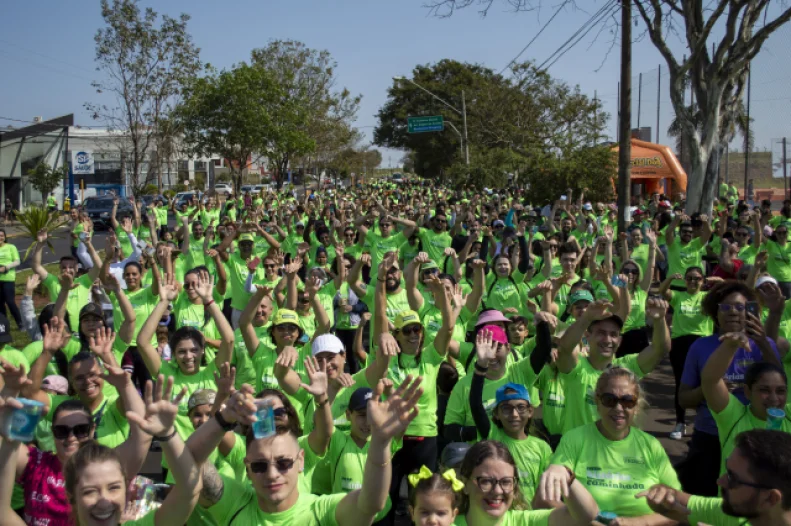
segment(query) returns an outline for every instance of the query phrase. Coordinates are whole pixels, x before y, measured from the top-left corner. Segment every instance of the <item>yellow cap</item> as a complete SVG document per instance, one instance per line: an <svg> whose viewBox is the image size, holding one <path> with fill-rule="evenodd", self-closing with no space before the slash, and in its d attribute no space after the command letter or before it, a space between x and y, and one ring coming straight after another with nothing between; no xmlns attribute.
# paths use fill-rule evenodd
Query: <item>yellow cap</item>
<svg viewBox="0 0 791 526"><path fill-rule="evenodd" d="M275 315L272 321L273 326L288 324L293 324L299 326L299 318L296 312L292 310L284 309L280 309Z"/></svg>
<svg viewBox="0 0 791 526"><path fill-rule="evenodd" d="M394 324L396 330L402 330L405 326L415 324L422 324L418 313L412 310L408 310L400 313L396 318Z"/></svg>

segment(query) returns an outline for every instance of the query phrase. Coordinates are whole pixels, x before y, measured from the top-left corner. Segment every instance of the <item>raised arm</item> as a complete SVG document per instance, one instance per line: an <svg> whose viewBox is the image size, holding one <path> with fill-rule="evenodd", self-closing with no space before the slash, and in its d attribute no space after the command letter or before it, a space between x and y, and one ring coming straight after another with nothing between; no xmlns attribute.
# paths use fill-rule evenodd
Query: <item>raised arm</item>
<svg viewBox="0 0 791 526"><path fill-rule="evenodd" d="M653 277L656 261L657 248L656 243L656 234L651 230L647 230L645 236L649 243L649 251L645 274L642 278L640 286L644 291L648 292L653 281Z"/></svg>
<svg viewBox="0 0 791 526"><path fill-rule="evenodd" d="M449 345L455 325L456 317L453 312L448 294L443 284L436 276L432 276L428 283L428 287L434 295L435 305L439 308L442 318L442 322L440 328L436 334L433 343L436 350L439 355L444 356L447 354Z"/></svg>
<svg viewBox="0 0 791 526"><path fill-rule="evenodd" d="M116 216L118 205L120 200L118 196L113 197L113 205L110 216L111 226L115 231L118 228L119 224L117 220Z"/></svg>
<svg viewBox="0 0 791 526"><path fill-rule="evenodd" d="M105 277L104 287L107 292L115 295L120 310L123 316L123 321L118 329L117 336L124 342L129 344L133 343L134 332L136 324L136 314L132 305L127 296L115 277L111 273Z"/></svg>
<svg viewBox="0 0 791 526"><path fill-rule="evenodd" d="M707 360L701 373L701 388L706 401L710 409L715 413L720 413L726 408L730 399L730 393L724 378L736 352L740 347L746 349L750 348L749 338L743 333L727 333L720 337L721 343Z"/></svg>
<svg viewBox="0 0 791 526"><path fill-rule="evenodd" d="M43 282L47 278L48 274L47 270L41 264L42 253L47 241L48 235L46 230L41 229L37 235L37 242L32 256L31 265L33 272L37 274Z"/></svg>
<svg viewBox="0 0 791 526"><path fill-rule="evenodd" d="M199 273L197 286L195 292L199 296L203 303L204 311L208 311L209 314L214 321L220 336L221 343L215 357L215 364L218 370L226 362L230 363L232 356L235 338L232 327L225 316L224 316L220 307L213 298L213 293L214 285L210 275L204 270Z"/></svg>
<svg viewBox="0 0 791 526"><path fill-rule="evenodd" d="M150 344L161 319L167 311L168 307L172 301L176 299L178 293L175 281L172 275L166 275L159 288L160 296L160 300L142 326L138 335L137 343L138 349L149 372L152 376L158 374L161 367L161 358L156 349Z"/></svg>
<svg viewBox="0 0 791 526"><path fill-rule="evenodd" d="M424 300L422 295L418 290L417 285L420 269L422 265L431 260L426 252L420 252L412 261L408 263L404 272L406 295L410 308L416 312L420 312L424 304Z"/></svg>
<svg viewBox="0 0 791 526"><path fill-rule="evenodd" d="M360 298L365 297L366 291L362 286L361 275L361 271L364 264L371 265L371 258L370 254L362 253L351 269L347 281L355 294Z"/></svg>
<svg viewBox="0 0 791 526"><path fill-rule="evenodd" d="M329 446L331 437L334 431L334 422L331 409L331 405L328 395L328 380L325 370L325 364L320 367L314 356L303 360L309 384L301 383L300 387L306 390L312 397L316 410L314 414L315 424L314 428L308 436L308 442L313 452L320 456L325 454Z"/></svg>
<svg viewBox="0 0 791 526"><path fill-rule="evenodd" d="M480 331L476 338L476 355L477 361L471 385L469 397L470 409L479 435L483 441L488 438L491 427L490 420L485 408L482 400L486 374L490 362L496 358L497 344L493 342L492 335L489 331Z"/></svg>
<svg viewBox="0 0 791 526"><path fill-rule="evenodd" d="M587 330L593 321L603 319L611 316L612 303L602 300L597 300L590 304L582 316L573 323L565 332L558 342L558 357L557 361L558 369L564 373L569 373L576 367L578 358L574 350L580 343Z"/></svg>
<svg viewBox="0 0 791 526"><path fill-rule="evenodd" d="M314 277L310 277L305 284L305 292L308 294L311 307L314 313L316 322L316 330L312 337L314 338L319 335L328 333L331 328L331 321L317 294L321 283L320 278Z"/></svg>
<svg viewBox="0 0 791 526"><path fill-rule="evenodd" d="M56 352L62 347L65 338L64 333L64 325L63 319L53 316L48 324L43 326L42 352L32 365L29 374L29 381L22 384L20 388L23 397L41 402L47 406L47 411L49 411L50 400L46 392L40 388L48 366Z"/></svg>
<svg viewBox="0 0 791 526"><path fill-rule="evenodd" d="M671 222L666 229L665 234L666 246L669 247L675 243L676 231L683 217L688 219L684 214L676 214L671 221Z"/></svg>
<svg viewBox="0 0 791 526"><path fill-rule="evenodd" d="M653 331L650 345L639 353L637 360L638 365L644 374L650 373L662 360L667 355L670 350L671 344L670 331L667 322L667 316L668 305L667 301L657 298L649 298L646 304L646 315L650 317L653 321Z"/></svg>

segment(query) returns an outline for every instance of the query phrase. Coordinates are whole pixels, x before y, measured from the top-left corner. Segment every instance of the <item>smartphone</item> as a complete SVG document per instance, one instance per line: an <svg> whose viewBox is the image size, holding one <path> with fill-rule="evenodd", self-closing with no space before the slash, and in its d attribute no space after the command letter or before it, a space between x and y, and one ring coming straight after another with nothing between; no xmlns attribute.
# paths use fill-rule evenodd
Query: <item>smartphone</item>
<svg viewBox="0 0 791 526"><path fill-rule="evenodd" d="M257 268L261 261L260 257L255 257L254 259L247 263L248 270L251 272L254 272L256 268Z"/></svg>
<svg viewBox="0 0 791 526"><path fill-rule="evenodd" d="M567 196L565 195L561 195L560 199L561 201L565 201L567 200Z"/></svg>
<svg viewBox="0 0 791 526"><path fill-rule="evenodd" d="M746 311L756 317L760 319L760 307L757 301L749 301L746 305Z"/></svg>

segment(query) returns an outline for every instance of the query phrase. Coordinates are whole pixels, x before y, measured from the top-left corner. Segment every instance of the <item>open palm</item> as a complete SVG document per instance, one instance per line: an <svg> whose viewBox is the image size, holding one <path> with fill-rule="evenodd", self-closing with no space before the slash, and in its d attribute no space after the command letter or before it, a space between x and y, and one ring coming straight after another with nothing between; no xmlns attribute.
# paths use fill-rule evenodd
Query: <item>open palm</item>
<svg viewBox="0 0 791 526"><path fill-rule="evenodd" d="M144 400L146 405L146 413L144 418L133 412L127 412L127 419L136 424L146 433L152 436L163 436L172 430L178 412L179 404L186 394L186 387L173 399L172 395L174 378L170 377L165 381L163 375L159 375L154 386L150 381L146 384Z"/></svg>
<svg viewBox="0 0 791 526"><path fill-rule="evenodd" d="M327 393L328 387L328 378L325 370L325 366L320 367L314 356L304 360L304 364L309 380L309 384L302 383L300 384L302 388L315 397L319 397Z"/></svg>
<svg viewBox="0 0 791 526"><path fill-rule="evenodd" d="M418 414L417 404L424 391L420 386L422 378L413 379L411 375L406 377L402 384L385 401L379 400L384 390L384 383L380 381L377 385L369 402L367 415L372 431L372 436L385 441L403 435L410 423Z"/></svg>

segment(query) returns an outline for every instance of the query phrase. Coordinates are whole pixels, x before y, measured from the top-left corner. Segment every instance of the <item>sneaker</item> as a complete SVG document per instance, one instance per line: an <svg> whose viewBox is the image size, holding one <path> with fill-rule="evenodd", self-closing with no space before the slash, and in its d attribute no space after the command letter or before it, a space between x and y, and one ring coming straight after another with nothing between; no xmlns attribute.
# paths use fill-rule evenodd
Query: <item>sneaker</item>
<svg viewBox="0 0 791 526"><path fill-rule="evenodd" d="M669 433L669 438L675 440L681 440L686 432L686 425L682 423L677 423L675 426L673 431Z"/></svg>

